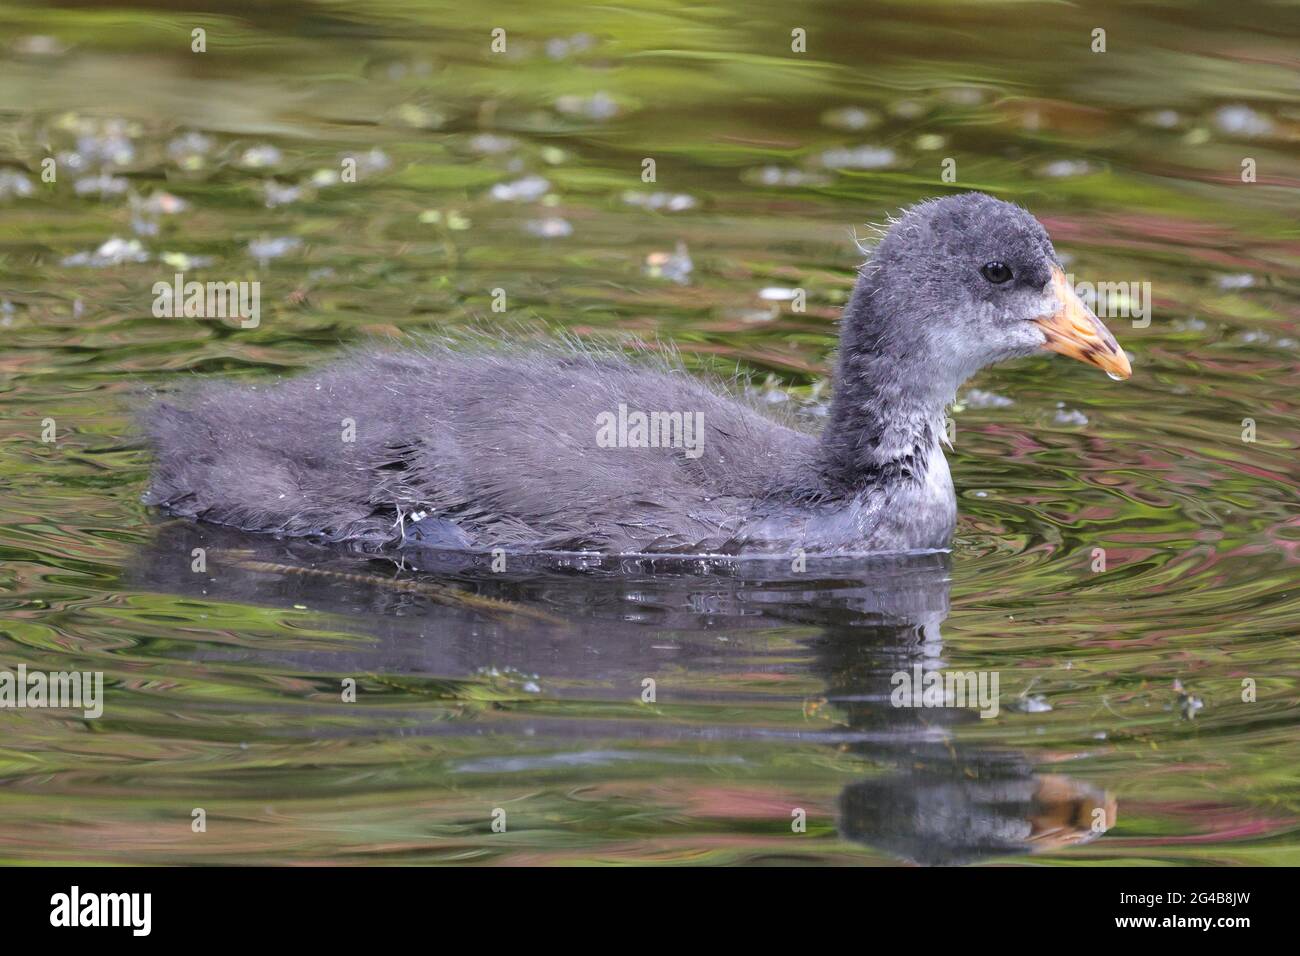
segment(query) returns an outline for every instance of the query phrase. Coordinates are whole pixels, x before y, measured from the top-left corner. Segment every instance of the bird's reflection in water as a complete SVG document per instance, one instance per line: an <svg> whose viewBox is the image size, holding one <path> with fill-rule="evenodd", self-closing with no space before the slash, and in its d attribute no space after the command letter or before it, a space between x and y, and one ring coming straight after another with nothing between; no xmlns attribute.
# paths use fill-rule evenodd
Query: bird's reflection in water
<svg viewBox="0 0 1300 956"><path fill-rule="evenodd" d="M426 551L405 555L400 568L391 558L351 554L313 544L176 521L162 524L152 545L142 551L131 575L137 588L274 606L308 605L313 611L340 614L377 642L373 647L316 653L250 651L264 667L289 665L307 672L376 672L458 676L504 665L563 681L638 680L664 663L657 647L665 630L680 638L796 624L813 629L811 665L842 722L827 741L872 763L882 771L845 787L840 798L840 831L845 837L920 864L954 864L1053 849L1091 840L1114 824L1117 804L1107 793L1064 775L1036 773L1024 753L969 745L955 732L960 724L979 720L977 708L894 706L894 674L944 668L940 627L948 614L949 563L946 555L810 561L800 574L785 560L703 562L687 558L507 558L508 571L493 571L492 557ZM711 640L685 641L674 663L693 669L719 668L717 645ZM192 571L195 549L203 549L207 571Z"/></svg>
<svg viewBox="0 0 1300 956"><path fill-rule="evenodd" d="M919 657L925 667L942 667L937 629L926 631L923 637L909 641L916 631L892 625L879 625L856 632L830 628L822 639L817 665L828 685L828 697L843 709L849 726L863 734L848 749L894 768L892 772L846 786L840 798L840 830L847 837L921 864L969 863L1001 855L1043 851L1089 841L1115 823L1116 801L1099 789L1061 774L1037 774L1021 752L963 745L954 732L958 724L980 720L976 709L893 707L890 701L892 674L910 674Z"/></svg>

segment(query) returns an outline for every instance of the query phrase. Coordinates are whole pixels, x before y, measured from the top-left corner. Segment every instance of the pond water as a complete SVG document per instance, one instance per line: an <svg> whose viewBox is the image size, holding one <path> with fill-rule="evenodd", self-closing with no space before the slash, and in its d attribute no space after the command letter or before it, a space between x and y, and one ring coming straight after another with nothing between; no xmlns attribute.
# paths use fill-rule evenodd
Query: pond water
<svg viewBox="0 0 1300 956"><path fill-rule="evenodd" d="M694 4L660 0L622 4L229 3L214 15L143 3L42 8L0 2L0 671L102 671L103 716L65 709L0 709L0 860L79 863L1146 863L1299 864L1296 410L1300 306L1300 93L1296 11L1246 0L1225 16L1209 6L992 4ZM910 201L973 187L1022 203L1043 219L1077 281L1123 283L1108 323L1133 360L1128 383L1047 355L980 373L955 409L951 465L962 515L952 553L903 561L727 562L633 559L514 560L505 572L443 554L391 560L169 521L140 504L150 463L130 424L143 394L208 374L263 380L320 362L362 339L501 325L514 337L560 333L675 342L689 365L739 373L757 397L817 420L838 316L872 227ZM155 317L153 285L179 272L197 280L260 280L260 322ZM892 706L897 674L997 674L999 710Z"/></svg>

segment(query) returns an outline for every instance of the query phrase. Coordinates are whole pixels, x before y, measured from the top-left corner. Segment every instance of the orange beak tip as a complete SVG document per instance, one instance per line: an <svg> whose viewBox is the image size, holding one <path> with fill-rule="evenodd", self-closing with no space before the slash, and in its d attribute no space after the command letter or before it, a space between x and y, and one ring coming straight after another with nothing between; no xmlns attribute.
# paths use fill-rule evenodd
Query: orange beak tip
<svg viewBox="0 0 1300 956"><path fill-rule="evenodd" d="M1131 378L1132 370L1129 359L1108 330L1079 297L1060 270L1054 270L1053 287L1061 306L1056 313L1036 320L1045 337L1044 348L1099 367L1116 381Z"/></svg>

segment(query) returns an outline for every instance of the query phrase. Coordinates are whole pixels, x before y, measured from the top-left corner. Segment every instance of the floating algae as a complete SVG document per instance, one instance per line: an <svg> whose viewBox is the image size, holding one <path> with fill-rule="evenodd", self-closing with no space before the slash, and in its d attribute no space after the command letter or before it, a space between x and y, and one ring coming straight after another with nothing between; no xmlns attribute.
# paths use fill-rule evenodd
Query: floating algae
<svg viewBox="0 0 1300 956"><path fill-rule="evenodd" d="M531 619L559 625L563 623L559 618L546 612L505 600L473 594L439 584L409 580L395 580L376 575L346 572L259 560L241 556L239 551L222 549L211 552L224 558L237 567L247 570L277 574L291 574L326 577L391 590L421 594L440 604L469 608L490 613Z"/></svg>

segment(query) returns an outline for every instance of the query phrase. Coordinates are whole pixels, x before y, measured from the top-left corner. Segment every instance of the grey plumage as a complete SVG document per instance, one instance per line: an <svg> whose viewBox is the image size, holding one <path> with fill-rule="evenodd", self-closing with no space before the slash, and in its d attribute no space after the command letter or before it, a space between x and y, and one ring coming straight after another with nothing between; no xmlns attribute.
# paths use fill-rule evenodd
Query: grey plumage
<svg viewBox="0 0 1300 956"><path fill-rule="evenodd" d="M269 385L206 384L154 404L142 418L158 462L146 500L177 514L249 530L367 542L481 549L722 552L804 550L827 553L945 548L955 520L955 499L939 443L945 406L962 380L984 364L1041 348L1043 335L1024 320L1041 313L1051 297L1044 290L1055 255L1042 227L1024 211L976 193L918 204L895 224L861 274L843 323L833 406L823 435L809 435L668 364L650 365L582 348L361 350L319 370ZM679 448L599 447L597 418L622 404L632 410L701 413L705 438L698 458ZM999 295L983 288L977 269L992 257L1014 263L1019 280ZM348 421L355 423L355 441L344 441Z"/></svg>
<svg viewBox="0 0 1300 956"><path fill-rule="evenodd" d="M441 528L445 543L482 548L569 550L666 550L715 539L720 547L743 512L739 502L770 494L781 476L815 448L816 441L710 389L681 369L639 366L623 357L578 349L461 351L432 345L398 352L357 351L334 365L270 386L203 385L179 401L156 404L144 421L159 461L147 500L179 514L251 530L339 539L398 540L410 515L420 512L454 523L460 534ZM701 456L691 460L682 449L597 447L597 415L615 410L620 402L631 408L700 411L707 427ZM343 441L347 420L355 421L355 442Z"/></svg>

